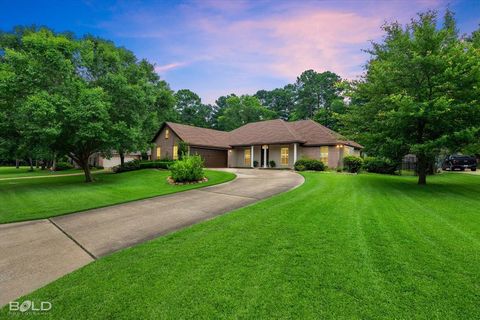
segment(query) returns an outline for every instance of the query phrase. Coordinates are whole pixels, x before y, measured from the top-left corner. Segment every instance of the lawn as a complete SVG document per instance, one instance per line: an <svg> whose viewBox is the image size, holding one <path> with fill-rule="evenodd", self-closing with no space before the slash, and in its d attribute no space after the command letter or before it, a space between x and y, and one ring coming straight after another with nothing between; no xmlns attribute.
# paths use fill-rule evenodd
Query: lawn
<svg viewBox="0 0 480 320"><path fill-rule="evenodd" d="M299 188L217 218L108 256L82 268L19 300L50 301L53 309L41 318L110 319L248 318L355 319L478 319L480 283L480 176L448 173L430 178L428 186L417 186L415 177L384 176L367 174L353 175L330 173L305 173L306 182Z"/></svg>
<svg viewBox="0 0 480 320"><path fill-rule="evenodd" d="M84 183L84 175L76 176L68 176L28 179L5 180L0 182L0 223L51 217L73 212L121 203L150 197L172 193L215 184L231 180L236 177L231 173L216 171L205 171L209 181L205 183L175 186L168 183L166 179L170 172L151 169L142 170L118 174L108 173L98 173L94 175L96 181L92 183Z"/></svg>
<svg viewBox="0 0 480 320"><path fill-rule="evenodd" d="M78 169L72 169L52 172L48 170L43 170L35 168L34 167L34 171L30 171L30 167L22 166L17 169L14 167L0 167L0 179L9 178L27 177L38 176L51 176L67 174L78 173L83 173L83 171Z"/></svg>

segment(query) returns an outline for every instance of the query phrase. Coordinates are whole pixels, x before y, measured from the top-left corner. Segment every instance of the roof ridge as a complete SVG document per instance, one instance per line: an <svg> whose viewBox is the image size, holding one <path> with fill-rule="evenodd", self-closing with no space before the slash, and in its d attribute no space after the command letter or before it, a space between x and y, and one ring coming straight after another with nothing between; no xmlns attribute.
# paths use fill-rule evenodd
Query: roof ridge
<svg viewBox="0 0 480 320"><path fill-rule="evenodd" d="M185 124L178 123L174 122L167 121L166 123L170 125L172 124L175 125L184 126L193 128L197 129L201 129L213 131L223 133L229 133L229 131L225 131L209 128L201 127Z"/></svg>
<svg viewBox="0 0 480 320"><path fill-rule="evenodd" d="M284 125L285 125L287 129L295 138L299 139L299 141L302 141L304 138L290 125L291 123L286 121L282 119L278 119L281 120Z"/></svg>
<svg viewBox="0 0 480 320"><path fill-rule="evenodd" d="M314 124L318 126L324 131L325 131L330 134L336 139L346 139L344 136L337 132L313 120L309 119L305 119L305 121L309 121L314 123Z"/></svg>

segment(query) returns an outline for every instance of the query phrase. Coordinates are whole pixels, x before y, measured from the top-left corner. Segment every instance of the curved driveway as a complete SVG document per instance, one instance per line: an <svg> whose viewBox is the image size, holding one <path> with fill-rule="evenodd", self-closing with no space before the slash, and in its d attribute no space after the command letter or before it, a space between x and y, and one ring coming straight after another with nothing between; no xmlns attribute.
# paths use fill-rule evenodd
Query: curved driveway
<svg viewBox="0 0 480 320"><path fill-rule="evenodd" d="M122 204L46 219L0 225L0 306L5 304L89 263L98 258L116 251L157 237L196 223L253 203L268 197L291 189L303 183L303 177L291 171L250 169L221 169L233 172L238 176L235 180L223 184Z"/></svg>

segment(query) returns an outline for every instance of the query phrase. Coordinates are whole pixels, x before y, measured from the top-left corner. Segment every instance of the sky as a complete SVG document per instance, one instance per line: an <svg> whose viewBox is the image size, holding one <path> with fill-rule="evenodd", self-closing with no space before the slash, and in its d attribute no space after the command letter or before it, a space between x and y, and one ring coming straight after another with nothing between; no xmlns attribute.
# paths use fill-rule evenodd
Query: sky
<svg viewBox="0 0 480 320"><path fill-rule="evenodd" d="M454 11L460 33L469 33L478 28L480 21L480 0L462 0L346 1L270 0L242 1L238 0L156 1L95 1L91 0L77 1L17 1L0 0L0 30L8 31L17 25L45 25L59 32L70 31L77 35L92 34L114 41L116 45L125 47L134 52L138 58L150 61L161 78L167 81L174 90L189 89L199 94L204 103L213 103L219 96L232 93L241 94L252 94L261 89L269 90L295 82L297 76L305 70L312 69L321 72L329 70L347 79L355 79L361 75L369 55L362 50L370 48L370 41L379 41L382 37L381 25L395 21L405 24L419 12L436 9L441 16L447 7Z"/></svg>

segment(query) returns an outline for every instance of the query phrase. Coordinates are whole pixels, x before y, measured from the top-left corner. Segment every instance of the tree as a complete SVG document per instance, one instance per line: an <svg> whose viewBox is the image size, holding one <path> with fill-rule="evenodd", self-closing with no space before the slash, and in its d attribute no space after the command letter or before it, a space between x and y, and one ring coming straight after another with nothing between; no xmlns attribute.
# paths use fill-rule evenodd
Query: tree
<svg viewBox="0 0 480 320"><path fill-rule="evenodd" d="M98 152L108 152L114 145L112 138L114 131L110 117L110 110L112 107L107 96L101 88L89 88L85 83L77 82L70 87L71 91L68 100L64 100L61 105L57 105L57 109L56 113L59 119L60 127L60 133L56 142L54 148L67 155L75 161L84 171L86 182L92 182L93 180L90 170L89 161L90 156Z"/></svg>
<svg viewBox="0 0 480 320"><path fill-rule="evenodd" d="M210 105L202 104L200 97L195 93L187 89L183 89L175 92L175 97L176 103L175 108L179 115L179 122L186 124L201 127L209 127L211 120L213 111Z"/></svg>
<svg viewBox="0 0 480 320"><path fill-rule="evenodd" d="M277 118L277 114L274 112L262 106L257 97L246 95L239 96L241 97L233 96L226 99L226 106L223 112L223 115L218 118L219 129L229 131L251 122L273 119Z"/></svg>
<svg viewBox="0 0 480 320"><path fill-rule="evenodd" d="M294 108L296 103L295 99L296 97L295 86L290 83L282 88L278 88L270 91L264 90L259 90L255 95L260 101L262 105L273 111L277 113L278 117L285 120L289 120L292 116L292 112Z"/></svg>
<svg viewBox="0 0 480 320"><path fill-rule="evenodd" d="M426 184L426 176L428 168L442 149L454 151L478 139L480 112L478 101L480 94L480 53L471 43L458 38L452 13L447 11L443 27L437 29L437 19L435 11L421 14L404 28L397 23L384 25L385 37L381 43L375 43L369 52L372 56L367 65L367 71L362 81L356 82L351 106L343 124L350 135L365 146L367 153L384 156L397 161L406 154L412 153L417 156L418 184Z"/></svg>
<svg viewBox="0 0 480 320"><path fill-rule="evenodd" d="M31 168L33 169L33 163L32 158L44 153L53 153L51 146L53 139L54 125L50 126L45 123L37 125L33 123L36 110L32 109L42 96L49 95L54 96L63 92L65 88L64 84L74 76L75 70L75 54L78 49L78 44L73 41L69 35L63 34L55 34L46 28L38 29L32 27L28 28L18 27L11 33L1 33L0 38L0 50L3 54L0 59L0 111L3 119L1 124L3 145L10 154L14 154L16 158L29 158Z"/></svg>
<svg viewBox="0 0 480 320"><path fill-rule="evenodd" d="M173 94L166 82L160 80L152 65L145 60L138 61L133 53L124 48L117 47L110 41L90 36L78 39L69 34L57 34L47 28L17 28L14 32L0 34L0 143L1 153L9 152L19 157L45 157L51 153L52 157L68 155L84 170L87 183L92 181L88 160L95 153L110 154L112 150L118 150L123 164L125 152L148 149L151 139L161 122L175 118Z"/></svg>
<svg viewBox="0 0 480 320"><path fill-rule="evenodd" d="M212 108L212 119L211 123L213 128L215 129L219 129L221 130L219 122L219 119L223 114L227 106L227 99L231 97L235 97L237 96L233 93L226 96L221 96L215 101L215 105Z"/></svg>
<svg viewBox="0 0 480 320"><path fill-rule="evenodd" d="M340 91L337 85L342 79L335 73L328 71L321 73L319 73L313 70L306 70L297 79L295 86L297 95L293 119L313 119L316 112L322 108L329 110L331 107L333 101L340 99Z"/></svg>
<svg viewBox="0 0 480 320"><path fill-rule="evenodd" d="M83 78L92 86L97 86L103 88L109 99L110 104L112 105L110 117L112 125L112 142L120 157L122 166L124 162L125 153L147 149L149 140L153 134L149 127L153 124L150 119L156 120L156 111L153 107L160 96L155 91L158 86L159 78L154 70L154 66L144 60L139 61L132 52L124 48L115 46L113 42L90 36L83 38L84 61ZM158 128L159 121L155 124Z"/></svg>
<svg viewBox="0 0 480 320"><path fill-rule="evenodd" d="M335 131L341 131L341 124L340 120L341 116L345 114L347 110L347 107L344 101L340 99L335 99L337 100L333 100L329 108L322 108L318 110L315 114L313 119L317 122Z"/></svg>
<svg viewBox="0 0 480 320"><path fill-rule="evenodd" d="M92 178L88 164L88 159L93 153L108 150L111 144L111 124L108 113L110 105L102 89L95 87L90 87L84 76L85 67L83 57L92 53L84 50L82 43L65 34L56 34L50 30L43 28L41 29L21 29L16 33L7 35L1 43L4 54L1 61L1 70L5 71L0 74L0 97L2 113L9 123L9 132L7 138L15 144L17 154L32 158L35 153L44 154L46 150L55 154L68 154L84 170L86 182L91 182Z"/></svg>

